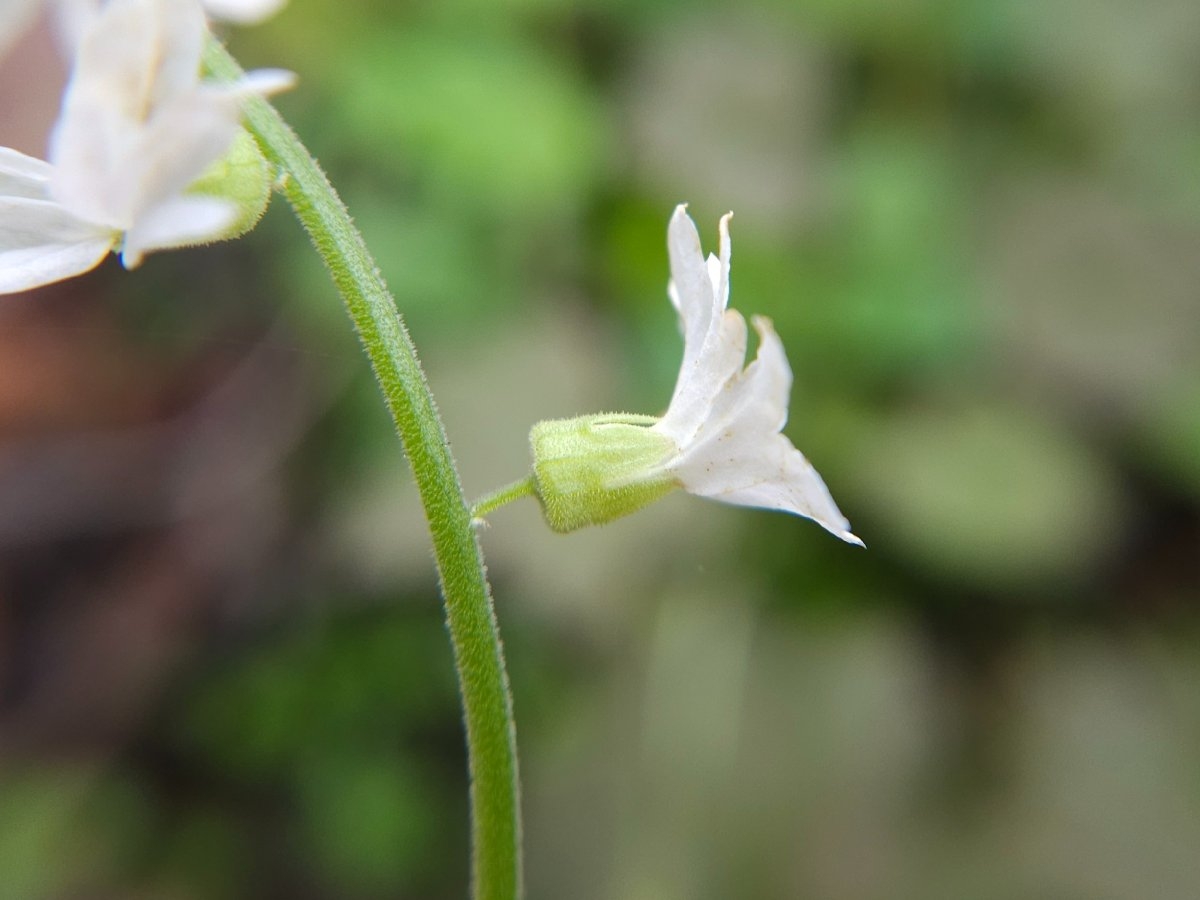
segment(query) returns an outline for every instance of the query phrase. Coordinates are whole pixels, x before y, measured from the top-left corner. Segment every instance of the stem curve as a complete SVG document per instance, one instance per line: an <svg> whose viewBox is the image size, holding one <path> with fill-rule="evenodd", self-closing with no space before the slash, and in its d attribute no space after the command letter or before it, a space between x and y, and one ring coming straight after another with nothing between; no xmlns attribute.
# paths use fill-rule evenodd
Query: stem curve
<svg viewBox="0 0 1200 900"><path fill-rule="evenodd" d="M317 163L276 110L261 97L250 95L244 101L244 121L266 158L284 173L282 190L332 276L367 353L413 471L428 521L463 702L471 784L472 840L472 895L477 900L515 900L522 896L520 793L513 706L498 627L482 555L445 431L410 337L381 274L346 209ZM204 57L205 67L219 80L240 78L242 70L217 39L209 38Z"/></svg>

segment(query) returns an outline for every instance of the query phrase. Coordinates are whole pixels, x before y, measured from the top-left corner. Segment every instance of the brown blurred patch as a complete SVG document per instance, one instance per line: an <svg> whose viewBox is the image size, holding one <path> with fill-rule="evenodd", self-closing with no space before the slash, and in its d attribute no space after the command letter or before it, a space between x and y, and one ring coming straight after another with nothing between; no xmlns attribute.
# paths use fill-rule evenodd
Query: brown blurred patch
<svg viewBox="0 0 1200 900"><path fill-rule="evenodd" d="M331 395L307 379L304 355L279 351L279 336L266 325L236 327L236 333L205 342L187 359L165 354L130 336L101 292L103 278L93 276L10 301L0 309L0 749L10 754L86 753L117 746L139 725L179 661L217 623L256 604L265 575L275 569L288 529L280 466Z"/></svg>

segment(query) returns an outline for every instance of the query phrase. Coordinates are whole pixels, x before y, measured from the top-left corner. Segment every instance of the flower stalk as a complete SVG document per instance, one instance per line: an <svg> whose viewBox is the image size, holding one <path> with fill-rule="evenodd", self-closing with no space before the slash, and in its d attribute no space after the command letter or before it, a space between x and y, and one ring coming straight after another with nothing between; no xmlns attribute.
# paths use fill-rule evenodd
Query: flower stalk
<svg viewBox="0 0 1200 900"><path fill-rule="evenodd" d="M520 796L513 708L499 632L480 548L443 426L410 337L378 268L340 199L311 155L271 105L259 96L248 96L244 104L245 123L267 159L281 170L281 189L330 272L367 353L411 465L429 525L463 702L471 782L473 896L478 900L515 900L522 895ZM237 81L242 70L219 42L209 39L203 63L220 80Z"/></svg>
<svg viewBox="0 0 1200 900"><path fill-rule="evenodd" d="M525 496L536 496L537 491L535 479L532 475L495 490L476 501L471 508L472 519L477 522L481 521L489 514L497 509Z"/></svg>

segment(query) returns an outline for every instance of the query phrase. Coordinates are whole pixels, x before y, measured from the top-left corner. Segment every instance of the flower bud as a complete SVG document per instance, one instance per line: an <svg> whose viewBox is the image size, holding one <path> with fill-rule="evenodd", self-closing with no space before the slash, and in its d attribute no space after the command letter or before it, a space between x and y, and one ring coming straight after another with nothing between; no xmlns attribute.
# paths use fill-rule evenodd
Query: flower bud
<svg viewBox="0 0 1200 900"><path fill-rule="evenodd" d="M664 466L676 450L673 440L649 427L658 420L652 417L618 413L545 421L535 424L530 433L535 486L547 522L556 532L569 532L588 525L601 524L633 512L657 500L680 485Z"/></svg>

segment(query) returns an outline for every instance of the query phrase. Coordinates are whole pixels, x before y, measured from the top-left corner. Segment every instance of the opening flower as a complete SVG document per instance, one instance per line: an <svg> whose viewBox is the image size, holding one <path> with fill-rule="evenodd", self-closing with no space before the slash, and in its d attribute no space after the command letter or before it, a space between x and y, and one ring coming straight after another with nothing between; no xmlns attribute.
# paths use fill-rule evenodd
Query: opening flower
<svg viewBox="0 0 1200 900"><path fill-rule="evenodd" d="M781 431L786 422L792 374L780 340L768 318L752 318L760 342L755 360L746 367L747 329L743 315L728 307L730 258L729 214L720 220L719 255L705 259L695 225L681 204L674 212L667 231L671 276L668 293L679 315L684 341L684 357L671 402L663 418L613 413L537 423L530 434L535 469L532 484L550 525L561 532L601 523L636 510L679 486L690 493L731 504L779 510L810 518L841 539L861 546L816 470Z"/></svg>
<svg viewBox="0 0 1200 900"><path fill-rule="evenodd" d="M248 94L273 92L291 85L291 73L268 70L253 72L235 84L219 84L200 81L201 56L208 31L203 11L195 0L112 0L88 23L77 48L73 70L51 138L48 163L0 147L0 294L23 290L80 274L98 265L110 249L119 249L126 268L137 266L147 252L227 238L246 213L228 197L188 190L208 169L225 155L240 132L241 102Z"/></svg>

